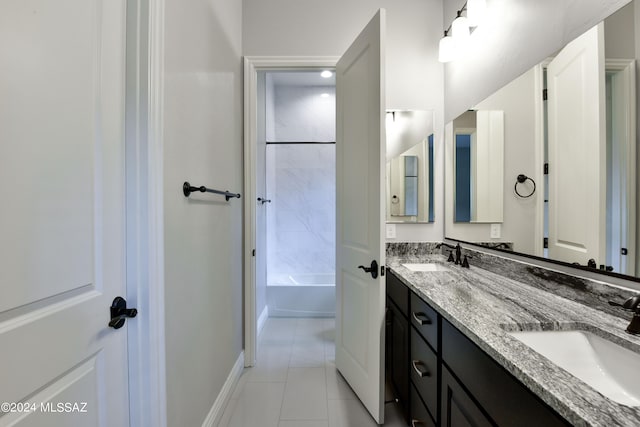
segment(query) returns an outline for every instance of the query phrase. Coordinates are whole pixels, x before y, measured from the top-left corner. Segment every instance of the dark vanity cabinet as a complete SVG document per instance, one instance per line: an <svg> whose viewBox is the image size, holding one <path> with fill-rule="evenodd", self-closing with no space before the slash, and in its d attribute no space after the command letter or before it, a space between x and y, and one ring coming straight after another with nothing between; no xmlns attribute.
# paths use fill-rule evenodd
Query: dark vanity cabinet
<svg viewBox="0 0 640 427"><path fill-rule="evenodd" d="M387 379L411 427L509 426L569 426L567 422L448 321L441 316L389 271L387 277L387 322L386 355Z"/></svg>
<svg viewBox="0 0 640 427"><path fill-rule="evenodd" d="M409 298L409 289L394 276L390 274L387 278L386 319L386 364L387 381L391 388L392 393L406 417L409 412L409 373L408 369L409 361L409 322L407 317Z"/></svg>

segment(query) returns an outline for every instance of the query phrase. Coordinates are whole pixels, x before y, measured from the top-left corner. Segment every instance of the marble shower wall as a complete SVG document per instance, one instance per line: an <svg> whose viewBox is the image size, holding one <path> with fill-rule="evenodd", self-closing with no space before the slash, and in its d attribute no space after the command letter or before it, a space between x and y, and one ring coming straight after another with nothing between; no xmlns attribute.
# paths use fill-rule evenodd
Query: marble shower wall
<svg viewBox="0 0 640 427"><path fill-rule="evenodd" d="M290 284L288 276L298 274L335 274L335 144L268 144L266 151L267 198L273 201L267 208L267 284ZM276 86L272 88L273 98L271 119L274 123L266 125L274 131L269 137L269 142L335 142L335 88L327 86Z"/></svg>
<svg viewBox="0 0 640 427"><path fill-rule="evenodd" d="M289 274L335 273L335 144L272 144L267 146L267 191L272 202L267 211L268 234L267 239L267 284L287 283Z"/></svg>

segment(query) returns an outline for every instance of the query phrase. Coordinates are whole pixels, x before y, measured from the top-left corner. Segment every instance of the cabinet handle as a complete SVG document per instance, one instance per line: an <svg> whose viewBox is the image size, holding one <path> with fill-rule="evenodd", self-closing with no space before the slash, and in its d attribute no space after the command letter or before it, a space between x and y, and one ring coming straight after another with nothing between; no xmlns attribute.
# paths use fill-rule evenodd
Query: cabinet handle
<svg viewBox="0 0 640 427"><path fill-rule="evenodd" d="M411 422L411 427L418 427L418 425L423 425L425 424L421 421L416 419L412 419Z"/></svg>
<svg viewBox="0 0 640 427"><path fill-rule="evenodd" d="M421 325L430 324L432 323L430 318L425 314L421 312L417 313L412 311L412 315L415 320ZM424 318L420 318L417 316L420 316Z"/></svg>
<svg viewBox="0 0 640 427"><path fill-rule="evenodd" d="M430 377L430 373L428 370L422 371L419 369L417 365L420 364L420 365L424 365L424 363L422 361L418 360L412 360L412 364L413 368L420 377Z"/></svg>

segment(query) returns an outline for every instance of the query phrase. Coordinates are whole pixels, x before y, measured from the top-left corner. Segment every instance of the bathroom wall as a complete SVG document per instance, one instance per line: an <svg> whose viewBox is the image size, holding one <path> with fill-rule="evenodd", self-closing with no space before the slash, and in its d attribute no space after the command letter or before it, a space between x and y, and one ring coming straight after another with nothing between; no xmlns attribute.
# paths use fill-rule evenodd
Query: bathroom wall
<svg viewBox="0 0 640 427"><path fill-rule="evenodd" d="M242 350L243 305L242 298L242 201L235 198L226 203L223 197L210 194L192 194L188 200L181 192L182 181L240 192L243 188L242 171L242 3L234 0L165 0L164 177L165 290L166 369L168 426L201 426Z"/></svg>
<svg viewBox="0 0 640 427"><path fill-rule="evenodd" d="M438 241L442 239L444 219L443 174L444 151L442 143L443 127L443 67L437 60L438 42L442 34L442 0L351 0L347 2L339 0L328 0L322 3L294 2L287 0L243 0L243 50L245 55L259 55L340 56L355 38L379 8L385 8L387 12L386 51L387 55L386 70L387 109L435 110L435 222L431 224L397 224L397 241Z"/></svg>
<svg viewBox="0 0 640 427"><path fill-rule="evenodd" d="M538 63L630 1L628 0L543 0L539 1L517 0L487 0L488 14L486 22L475 30L471 37L468 51L461 59L445 64L444 75L445 122L449 122L472 105L477 103ZM461 7L465 0L444 0L444 27L448 27L454 18L456 9Z"/></svg>
<svg viewBox="0 0 640 427"><path fill-rule="evenodd" d="M541 191L542 159L538 159L535 122L536 112L536 75L533 68L473 107L477 110L502 110L504 114L504 178L503 223L501 223L501 238L495 241L511 242L515 251L531 254L535 253L535 224L543 220L536 215L536 204L543 195L540 190L528 198L520 198L513 192L517 175L524 174L535 179ZM452 196L446 198L446 236L468 241L491 242L490 231L491 224L466 223L454 222L454 207L453 168L447 168L447 183L444 191ZM453 135L446 134L447 165L453 165ZM447 132L453 131L447 125Z"/></svg>
<svg viewBox="0 0 640 427"><path fill-rule="evenodd" d="M267 191L272 203L268 205L267 216L267 284L287 283L290 274L335 273L335 144L268 144L267 149ZM335 141L335 88L318 86L275 86L273 90L273 142ZM330 96L322 97L323 92Z"/></svg>

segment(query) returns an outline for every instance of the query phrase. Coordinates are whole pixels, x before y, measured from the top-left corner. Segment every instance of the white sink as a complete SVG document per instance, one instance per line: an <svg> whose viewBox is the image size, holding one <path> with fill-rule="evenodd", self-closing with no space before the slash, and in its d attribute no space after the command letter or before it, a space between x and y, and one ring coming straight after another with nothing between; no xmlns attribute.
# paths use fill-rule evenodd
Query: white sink
<svg viewBox="0 0 640 427"><path fill-rule="evenodd" d="M542 331L510 332L511 335L612 400L627 406L640 406L640 354L586 331L572 330L574 331Z"/></svg>
<svg viewBox="0 0 640 427"><path fill-rule="evenodd" d="M402 265L411 271L422 272L435 272L450 271L450 269L444 265L436 263L407 263Z"/></svg>

